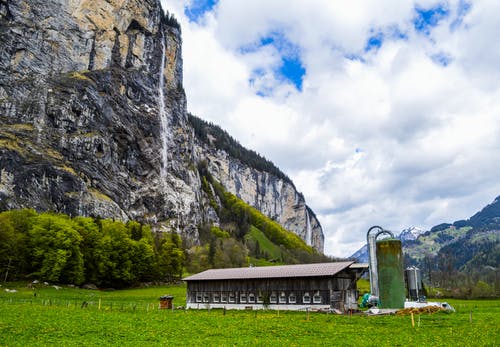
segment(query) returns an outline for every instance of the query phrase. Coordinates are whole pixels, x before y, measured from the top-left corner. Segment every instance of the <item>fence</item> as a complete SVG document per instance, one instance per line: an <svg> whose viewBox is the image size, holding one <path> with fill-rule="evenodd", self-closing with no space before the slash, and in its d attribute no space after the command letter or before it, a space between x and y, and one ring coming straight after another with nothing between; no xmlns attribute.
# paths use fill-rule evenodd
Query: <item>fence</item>
<svg viewBox="0 0 500 347"><path fill-rule="evenodd" d="M158 311L167 311L160 309L159 302L135 302L103 300L102 299L92 300L61 299L47 298L38 298L34 297L29 299L25 298L0 298L0 305L18 305L22 304L24 305L39 306L54 307L72 309L82 309L108 311L128 311L132 312L139 311L151 312Z"/></svg>

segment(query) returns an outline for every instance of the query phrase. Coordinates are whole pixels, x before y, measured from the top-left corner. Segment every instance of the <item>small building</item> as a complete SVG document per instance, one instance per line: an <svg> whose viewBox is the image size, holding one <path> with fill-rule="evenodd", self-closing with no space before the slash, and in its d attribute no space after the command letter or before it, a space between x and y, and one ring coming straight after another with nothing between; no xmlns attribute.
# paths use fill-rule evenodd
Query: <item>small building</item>
<svg viewBox="0 0 500 347"><path fill-rule="evenodd" d="M194 309L222 308L231 309L258 309L301 310L310 309L314 310L335 309L345 312L351 309L356 309L358 296L357 281L368 268L368 264L357 264L351 261L343 262L257 267L218 269L208 270L183 279L187 282L187 290L186 307Z"/></svg>

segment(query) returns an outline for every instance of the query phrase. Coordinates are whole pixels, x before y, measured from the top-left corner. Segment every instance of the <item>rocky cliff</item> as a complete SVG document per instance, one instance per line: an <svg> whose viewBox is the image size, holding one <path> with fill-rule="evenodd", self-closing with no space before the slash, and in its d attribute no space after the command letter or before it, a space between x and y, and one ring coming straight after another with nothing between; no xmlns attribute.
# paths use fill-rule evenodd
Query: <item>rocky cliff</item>
<svg viewBox="0 0 500 347"><path fill-rule="evenodd" d="M189 119L195 129L196 138L195 145L195 156L201 160L206 160L208 164L208 171L232 193L244 201L258 209L266 215L279 223L287 229L299 235L306 243L319 249L323 247L324 239L321 227L315 215L305 203L303 195L298 192L290 179L270 162L256 153L248 150L243 147L222 129L190 115ZM229 148L234 155L229 154L223 148ZM223 147L219 143L224 143Z"/></svg>
<svg viewBox="0 0 500 347"><path fill-rule="evenodd" d="M211 174L230 191L301 237L318 250L323 251L323 236L320 224L293 185L267 172L256 169L197 139L188 121L182 78L181 34L179 25L171 16L164 14L158 0L28 0L0 0L0 210L25 207L76 214L138 220L152 224L159 228L175 228L186 238L197 242L199 223L218 220L216 214L206 201L196 167L199 160L206 159Z"/></svg>

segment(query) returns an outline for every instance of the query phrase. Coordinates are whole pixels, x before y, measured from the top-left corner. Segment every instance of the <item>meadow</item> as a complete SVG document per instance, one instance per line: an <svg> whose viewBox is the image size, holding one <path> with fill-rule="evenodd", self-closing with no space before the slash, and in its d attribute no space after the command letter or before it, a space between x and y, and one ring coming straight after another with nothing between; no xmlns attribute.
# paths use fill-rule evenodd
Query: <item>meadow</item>
<svg viewBox="0 0 500 347"><path fill-rule="evenodd" d="M183 310L158 310L159 296L166 294L173 294L175 306L185 306L185 285L113 291L103 291L39 285L34 290L21 283L4 285L0 289L0 346L44 346L51 345L74 346L136 346L141 344L179 346L319 346L327 345L362 346L388 345L393 346L500 346L500 300L448 300L456 309L455 313L439 313L414 315L414 327L410 316L370 316L362 315L344 316L321 313L263 311ZM15 288L18 292L9 292Z"/></svg>

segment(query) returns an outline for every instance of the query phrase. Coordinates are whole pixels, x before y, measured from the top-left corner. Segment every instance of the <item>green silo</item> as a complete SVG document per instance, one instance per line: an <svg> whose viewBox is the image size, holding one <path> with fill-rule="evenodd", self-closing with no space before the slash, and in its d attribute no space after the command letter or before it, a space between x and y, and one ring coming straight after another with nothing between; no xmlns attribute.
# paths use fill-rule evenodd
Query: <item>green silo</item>
<svg viewBox="0 0 500 347"><path fill-rule="evenodd" d="M379 299L381 308L403 308L404 306L406 290L405 292L403 258L401 240L390 238L388 239L383 239L376 242L376 251L378 267Z"/></svg>

